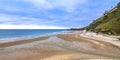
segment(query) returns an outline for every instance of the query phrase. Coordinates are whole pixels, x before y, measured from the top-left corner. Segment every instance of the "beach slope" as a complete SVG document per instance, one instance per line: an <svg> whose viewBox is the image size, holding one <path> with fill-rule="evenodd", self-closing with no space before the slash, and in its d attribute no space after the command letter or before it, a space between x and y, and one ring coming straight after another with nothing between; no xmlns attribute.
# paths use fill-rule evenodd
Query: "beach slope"
<svg viewBox="0 0 120 60"><path fill-rule="evenodd" d="M61 34L48 36L36 38L32 39L16 41L4 43L0 43L0 60L82 60L80 59L87 60L93 60L98 59L111 60L120 59L120 47L116 45L112 44L111 43L102 41L89 38L87 38L80 36L80 33L72 33L70 34Z"/></svg>

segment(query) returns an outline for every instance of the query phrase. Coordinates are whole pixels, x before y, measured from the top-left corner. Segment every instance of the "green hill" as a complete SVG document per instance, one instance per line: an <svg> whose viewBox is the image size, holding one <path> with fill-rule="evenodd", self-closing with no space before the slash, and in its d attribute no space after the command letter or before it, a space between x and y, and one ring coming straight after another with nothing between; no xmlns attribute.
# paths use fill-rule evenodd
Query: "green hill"
<svg viewBox="0 0 120 60"><path fill-rule="evenodd" d="M120 3L118 3L116 7L115 7L111 10L107 12L104 13L103 16L102 16L96 20L92 22L89 26L86 27L86 30L93 31L99 33L113 34L116 34L114 35L119 34L120 34Z"/></svg>

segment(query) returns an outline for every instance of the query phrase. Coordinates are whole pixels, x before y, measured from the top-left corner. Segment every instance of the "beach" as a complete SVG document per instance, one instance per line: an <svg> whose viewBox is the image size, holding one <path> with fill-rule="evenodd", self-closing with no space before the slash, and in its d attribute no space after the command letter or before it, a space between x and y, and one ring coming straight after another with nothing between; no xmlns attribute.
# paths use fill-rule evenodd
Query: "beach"
<svg viewBox="0 0 120 60"><path fill-rule="evenodd" d="M120 58L120 45L117 43L120 43L119 41L117 42L115 41L117 41L114 37L113 40L111 36L111 38L107 38L95 37L101 35L92 36L94 35L93 33L87 34L82 31L76 31L74 32L62 34L59 34L46 36L35 38L21 40L8 42L2 43L0 43L0 60L119 60Z"/></svg>

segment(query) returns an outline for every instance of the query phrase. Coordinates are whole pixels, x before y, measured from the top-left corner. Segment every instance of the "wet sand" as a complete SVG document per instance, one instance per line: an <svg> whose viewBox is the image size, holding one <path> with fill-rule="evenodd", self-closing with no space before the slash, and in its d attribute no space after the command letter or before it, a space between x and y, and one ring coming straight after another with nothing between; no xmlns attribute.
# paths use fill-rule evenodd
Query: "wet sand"
<svg viewBox="0 0 120 60"><path fill-rule="evenodd" d="M60 34L58 35L48 36L36 38L33 39L23 40L16 41L4 43L0 43L0 60L98 60L96 59L101 60L119 60L120 58L120 48L117 46L110 43L105 42L92 39L90 39L78 36L77 34Z"/></svg>
<svg viewBox="0 0 120 60"><path fill-rule="evenodd" d="M12 46L21 44L28 43L32 42L37 41L43 40L49 38L49 36L43 36L45 37L40 37L31 39L19 40L13 41L2 43L0 43L0 48Z"/></svg>

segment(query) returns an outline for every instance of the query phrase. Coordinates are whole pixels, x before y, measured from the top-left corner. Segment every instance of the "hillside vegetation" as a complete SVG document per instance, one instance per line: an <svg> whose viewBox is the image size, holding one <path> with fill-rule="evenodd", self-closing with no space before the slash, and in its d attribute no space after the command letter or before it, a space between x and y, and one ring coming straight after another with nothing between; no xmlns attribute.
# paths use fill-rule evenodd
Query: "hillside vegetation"
<svg viewBox="0 0 120 60"><path fill-rule="evenodd" d="M120 34L120 3L118 3L116 7L115 7L111 10L107 12L104 13L103 16L102 16L96 20L93 21L90 25L86 27L86 30L93 31L99 33L111 34L118 35Z"/></svg>

